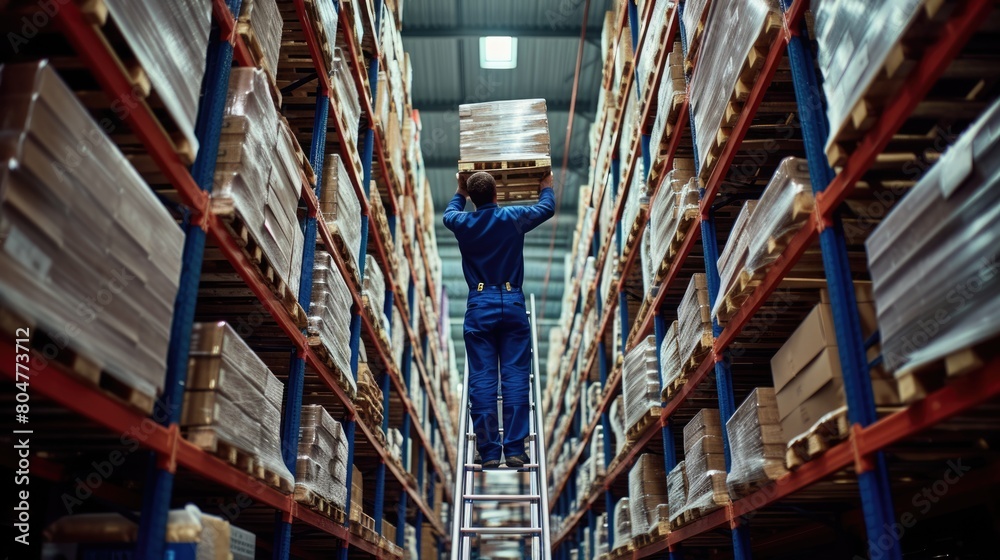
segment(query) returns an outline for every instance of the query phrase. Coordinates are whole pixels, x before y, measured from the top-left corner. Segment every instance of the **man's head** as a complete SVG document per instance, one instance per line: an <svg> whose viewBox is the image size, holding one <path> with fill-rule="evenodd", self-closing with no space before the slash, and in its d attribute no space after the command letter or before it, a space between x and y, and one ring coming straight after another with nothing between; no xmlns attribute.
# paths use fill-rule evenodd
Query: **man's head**
<svg viewBox="0 0 1000 560"><path fill-rule="evenodd" d="M487 204L496 202L496 184L494 179L489 173L480 171L473 174L467 179L466 185L466 189L473 203L478 207Z"/></svg>

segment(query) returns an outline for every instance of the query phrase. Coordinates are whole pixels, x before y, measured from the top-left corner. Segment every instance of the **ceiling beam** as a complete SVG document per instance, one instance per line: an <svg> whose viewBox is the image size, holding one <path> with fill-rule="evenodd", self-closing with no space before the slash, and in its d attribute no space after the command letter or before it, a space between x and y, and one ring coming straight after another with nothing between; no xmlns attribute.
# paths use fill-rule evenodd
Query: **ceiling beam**
<svg viewBox="0 0 1000 560"><path fill-rule="evenodd" d="M521 38L550 38L573 39L579 40L581 30L573 28L564 28L554 29L547 27L483 27L461 26L450 26L448 27L426 27L422 28L404 27L402 33L403 39L416 38L475 38L487 36L509 36ZM588 28L587 36L588 42L600 41L602 28Z"/></svg>

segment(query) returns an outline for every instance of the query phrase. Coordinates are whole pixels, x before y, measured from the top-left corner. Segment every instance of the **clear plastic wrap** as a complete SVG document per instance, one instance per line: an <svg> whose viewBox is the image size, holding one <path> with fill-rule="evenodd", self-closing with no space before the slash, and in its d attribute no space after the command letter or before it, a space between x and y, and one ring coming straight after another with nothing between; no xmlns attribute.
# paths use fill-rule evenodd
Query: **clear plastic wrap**
<svg viewBox="0 0 1000 560"><path fill-rule="evenodd" d="M646 187L645 179L642 173L632 173L632 180L623 210L622 219L622 235L627 239L628 234L632 229L641 210L649 205L649 194Z"/></svg>
<svg viewBox="0 0 1000 560"><path fill-rule="evenodd" d="M690 103L695 125L697 149L700 160L699 171L706 172L708 157L716 151L717 137L747 58L761 34L770 15L778 12L777 0L746 0L738 2L712 3L698 51L697 60L690 83ZM685 4L684 21L696 24L699 13L694 7L702 3L698 1ZM686 27L689 38L689 46L694 27Z"/></svg>
<svg viewBox="0 0 1000 560"><path fill-rule="evenodd" d="M592 480L596 480L606 475L606 466L607 462L605 454L604 426L598 423L595 427L591 441L590 455L593 459L592 468Z"/></svg>
<svg viewBox="0 0 1000 560"><path fill-rule="evenodd" d="M656 271L653 266L652 259L650 255L651 245L651 235L650 228L648 227L643 230L642 239L640 247L640 263L642 271L643 285L643 298L649 297L651 291L653 279Z"/></svg>
<svg viewBox="0 0 1000 560"><path fill-rule="evenodd" d="M310 12L310 19L314 32L321 38L326 40L319 40L320 49L324 58L324 65L328 70L332 68L333 60L335 56L334 47L337 43L337 34L339 17L337 10L333 4L328 2L305 2L306 9ZM355 17L355 21L361 18Z"/></svg>
<svg viewBox="0 0 1000 560"><path fill-rule="evenodd" d="M718 409L702 409L684 428L684 458L688 498L684 510L697 514L724 504L730 501L726 484L726 469L719 413Z"/></svg>
<svg viewBox="0 0 1000 560"><path fill-rule="evenodd" d="M786 444L781 427L774 389L769 387L759 387L754 389L726 423L731 457L731 464L726 481L730 494L735 498L745 496L760 483L776 479L786 472L785 463Z"/></svg>
<svg viewBox="0 0 1000 560"><path fill-rule="evenodd" d="M317 251L315 257L312 292L308 321L308 331L311 336L317 336L333 362L353 386L354 380L350 365L350 321L353 299L346 283L330 254L324 251Z"/></svg>
<svg viewBox="0 0 1000 560"><path fill-rule="evenodd" d="M212 4L211 0L180 0L169 2L135 2L131 0L105 0L105 6L147 76L150 84L195 154L198 148L195 126L200 98L202 79L205 73Z"/></svg>
<svg viewBox="0 0 1000 560"><path fill-rule="evenodd" d="M549 159L550 155L549 127L544 99L524 99L459 105L460 129L460 162L486 162Z"/></svg>
<svg viewBox="0 0 1000 560"><path fill-rule="evenodd" d="M696 32L700 29L704 29L703 23L708 15L708 11L711 4L711 0L685 0L682 17L685 33L685 43L693 46Z"/></svg>
<svg viewBox="0 0 1000 560"><path fill-rule="evenodd" d="M296 475L296 486L300 486L316 494L342 509L346 508L347 489L346 485L347 471L348 443L341 424L330 416L329 412L321 405L303 405L301 416Z"/></svg>
<svg viewBox="0 0 1000 560"><path fill-rule="evenodd" d="M713 336L707 281L705 274L696 272L692 277L678 308L678 327L677 334L682 368L690 364L690 360L711 347Z"/></svg>
<svg viewBox="0 0 1000 560"><path fill-rule="evenodd" d="M807 162L804 158L789 157L781 161L754 210L746 231L749 237L746 269L751 273L764 269L779 257L784 247L783 239L797 231L813 212L815 201L812 191Z"/></svg>
<svg viewBox="0 0 1000 560"><path fill-rule="evenodd" d="M258 62L263 64L272 77L276 77L282 36L283 20L275 0L243 0L240 6L240 24L246 24L252 32L251 35L259 46L263 56L263 60ZM334 20L336 20L336 13L332 6L328 9L334 12Z"/></svg>
<svg viewBox="0 0 1000 560"><path fill-rule="evenodd" d="M632 540L632 523L631 525L629 498L624 496L616 504L614 510L614 538L612 550L628 545Z"/></svg>
<svg viewBox="0 0 1000 560"><path fill-rule="evenodd" d="M678 380L683 372L680 356L680 351L677 338L678 321L673 321L666 332L660 348L660 358L661 384L663 391L660 396L666 401L666 389Z"/></svg>
<svg viewBox="0 0 1000 560"><path fill-rule="evenodd" d="M618 395L612 403L610 407L610 422L612 430L614 433L616 448L616 457L620 455L627 441L625 423L625 408L622 394Z"/></svg>
<svg viewBox="0 0 1000 560"><path fill-rule="evenodd" d="M162 390L173 309L180 273L184 234L145 182L47 62L0 66L0 153L6 162L0 174L0 293L1 306L37 323L54 341L100 365L102 371L151 398Z"/></svg>
<svg viewBox="0 0 1000 560"><path fill-rule="evenodd" d="M956 142L892 210L866 242L886 369L895 372L938 360L958 349L972 346L995 337L1000 328L1000 278L997 249L1000 245L1000 144L997 140L1000 127L1000 103L994 103Z"/></svg>
<svg viewBox="0 0 1000 560"><path fill-rule="evenodd" d="M897 49L902 50L899 40L909 24L922 10L924 3L917 0L902 0L872 3L861 0L834 1L823 0L816 2L813 8L815 16L815 35L819 45L817 64L824 78L823 83L832 142L843 123L850 120L851 111L863 97L871 84L890 63L886 62Z"/></svg>
<svg viewBox="0 0 1000 560"><path fill-rule="evenodd" d="M668 500L667 481L663 456L646 453L640 456L629 473L629 494L630 516L633 535L643 535L648 534L663 521L668 521Z"/></svg>
<svg viewBox="0 0 1000 560"><path fill-rule="evenodd" d="M657 362L655 336L650 335L641 341L625 356L623 366L623 387L624 403L626 411L625 425L629 430L638 423L649 410L660 405L660 380Z"/></svg>
<svg viewBox="0 0 1000 560"><path fill-rule="evenodd" d="M360 156L357 150L361 107L358 91L351 73L349 58L340 48L335 48L333 62L331 66L331 80L336 97L336 105L341 112L347 129L341 132L350 139L355 147L352 153L355 159L356 168L360 170Z"/></svg>
<svg viewBox="0 0 1000 560"><path fill-rule="evenodd" d="M371 307L376 317L380 319L384 313L384 309L386 286L385 279L376 259L371 254L367 254L365 264L365 270L363 286L363 294L369 298Z"/></svg>
<svg viewBox="0 0 1000 560"><path fill-rule="evenodd" d="M641 91L646 91L656 59L657 50L660 48L669 18L668 15L674 7L674 3L666 0L648 0L654 3L652 17L649 21L649 26L645 31L643 47L637 61L637 76L638 82L641 86ZM642 6L640 5L639 13L642 14Z"/></svg>
<svg viewBox="0 0 1000 560"><path fill-rule="evenodd" d="M597 518L595 536L595 545L594 558L609 553L608 531L608 514L605 512L598 515Z"/></svg>
<svg viewBox="0 0 1000 560"><path fill-rule="evenodd" d="M360 201L345 167L342 158L337 154L327 154L324 161L323 180L323 186L321 190L320 210L331 232L335 231L341 236L353 260L354 268L358 268L359 256L361 240L360 235L360 224L361 208Z"/></svg>
<svg viewBox="0 0 1000 560"><path fill-rule="evenodd" d="M713 317L717 316L722 304L742 272L746 263L750 236L748 229L753 212L757 205L757 200L748 200L744 204L734 224L724 249L721 253L717 262L720 278L720 294L712 311Z"/></svg>
<svg viewBox="0 0 1000 560"><path fill-rule="evenodd" d="M668 474L667 479L668 505L670 521L673 522L684 512L687 502L687 482L685 461L681 460Z"/></svg>
<svg viewBox="0 0 1000 560"><path fill-rule="evenodd" d="M654 199L650 204L651 257L657 268L667 257L668 251L678 233L682 218L687 213L698 209L700 183L693 176L693 167L691 160L675 159L673 169L668 173Z"/></svg>

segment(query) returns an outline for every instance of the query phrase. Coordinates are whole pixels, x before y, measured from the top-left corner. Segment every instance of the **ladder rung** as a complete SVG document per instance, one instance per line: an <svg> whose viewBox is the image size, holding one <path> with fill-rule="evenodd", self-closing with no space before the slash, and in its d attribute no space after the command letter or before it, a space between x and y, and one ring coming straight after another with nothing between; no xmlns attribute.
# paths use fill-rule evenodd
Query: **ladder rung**
<svg viewBox="0 0 1000 560"><path fill-rule="evenodd" d="M513 535L540 536L542 532L540 528L521 527L473 527L469 528L462 528L460 532L464 535L482 535L486 534L493 535Z"/></svg>
<svg viewBox="0 0 1000 560"><path fill-rule="evenodd" d="M540 501L540 496L536 494L532 495L500 494L468 494L463 496L464 500L468 501L491 502L505 502L514 503L518 502L533 503Z"/></svg>
<svg viewBox="0 0 1000 560"><path fill-rule="evenodd" d="M537 463L527 463L518 468L508 467L503 466L484 470L480 464L469 464L465 464L466 471L481 472L493 472L497 471L504 472L514 472L512 471L523 472L537 470L539 466Z"/></svg>

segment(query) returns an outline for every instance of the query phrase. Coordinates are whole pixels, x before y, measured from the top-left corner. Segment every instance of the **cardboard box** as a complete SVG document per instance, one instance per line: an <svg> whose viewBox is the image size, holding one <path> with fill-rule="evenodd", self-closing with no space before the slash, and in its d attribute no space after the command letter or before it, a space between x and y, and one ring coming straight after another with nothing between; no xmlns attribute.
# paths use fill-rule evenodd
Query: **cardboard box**
<svg viewBox="0 0 1000 560"><path fill-rule="evenodd" d="M826 414L844 405L845 399L839 360L836 347L827 347L811 362L788 382L776 395L783 434L787 441L809 430L813 424Z"/></svg>

